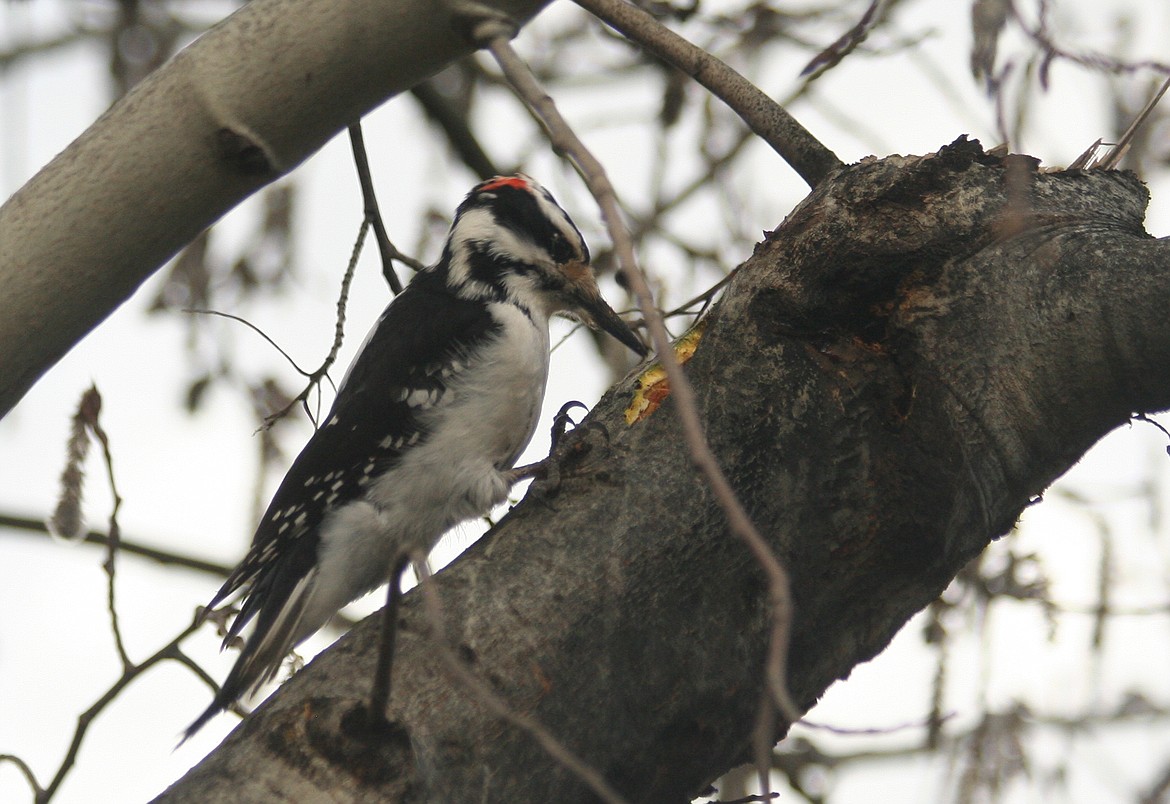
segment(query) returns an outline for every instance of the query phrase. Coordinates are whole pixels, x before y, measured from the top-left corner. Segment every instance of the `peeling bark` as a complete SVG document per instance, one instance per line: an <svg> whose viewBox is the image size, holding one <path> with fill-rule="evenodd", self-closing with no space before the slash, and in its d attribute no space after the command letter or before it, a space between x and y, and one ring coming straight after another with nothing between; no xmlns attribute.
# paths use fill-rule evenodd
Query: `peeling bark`
<svg viewBox="0 0 1170 804"><path fill-rule="evenodd" d="M1170 333L1163 307L1170 281L1167 247L1143 232L1146 190L1131 174L1112 172L1039 172L1029 157L993 158L963 139L933 155L872 160L844 168L822 183L745 262L715 309L687 370L696 387L711 444L750 513L790 572L795 606L788 681L796 701L810 707L829 685L881 651L908 618L937 596L964 564L1012 526L1021 511L1094 442L1137 410L1150 411L1170 404ZM561 485L533 494L437 579L449 635L473 670L519 711L537 719L634 802L686 801L729 768L747 760L769 630L765 583L744 546L729 535L718 509L688 459L669 401L633 426L625 423L636 375L618 384L559 449ZM159 801L593 801L585 787L519 730L498 720L444 672L417 593L403 604L391 713L397 726L383 742L347 738L342 718L367 696L379 629L372 617L299 673Z"/></svg>

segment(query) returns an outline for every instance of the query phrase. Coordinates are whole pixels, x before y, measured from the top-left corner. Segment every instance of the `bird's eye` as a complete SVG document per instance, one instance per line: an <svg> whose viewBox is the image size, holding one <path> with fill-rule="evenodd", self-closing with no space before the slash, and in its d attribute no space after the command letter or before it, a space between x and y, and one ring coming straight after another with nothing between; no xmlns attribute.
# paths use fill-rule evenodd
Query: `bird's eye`
<svg viewBox="0 0 1170 804"><path fill-rule="evenodd" d="M554 231L550 236L551 246L550 253L556 263L563 263L575 259L579 256L574 248L568 241L564 234L558 231Z"/></svg>

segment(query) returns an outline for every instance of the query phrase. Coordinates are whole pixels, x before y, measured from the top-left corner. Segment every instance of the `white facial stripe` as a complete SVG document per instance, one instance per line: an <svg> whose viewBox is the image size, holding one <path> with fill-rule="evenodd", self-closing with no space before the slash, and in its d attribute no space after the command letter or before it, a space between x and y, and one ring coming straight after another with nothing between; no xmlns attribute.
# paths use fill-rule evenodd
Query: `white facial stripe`
<svg viewBox="0 0 1170 804"><path fill-rule="evenodd" d="M527 265L532 265L544 270L552 270L554 265L547 251L509 229L504 227L498 227L495 235L490 242L490 252Z"/></svg>
<svg viewBox="0 0 1170 804"><path fill-rule="evenodd" d="M489 246L490 252L527 264L535 266L540 270L551 273L556 270L546 251L508 229L497 224L493 215L488 209L476 208L467 211L460 217L452 231L452 243L472 243ZM466 253L455 252L449 266L449 274L453 282L483 296L489 296L491 291L485 284L471 277Z"/></svg>
<svg viewBox="0 0 1170 804"><path fill-rule="evenodd" d="M585 245L582 237L564 210L554 202L544 188L532 181L533 189L532 193L542 212L561 232L569 243L575 245L579 255L583 258L586 253Z"/></svg>
<svg viewBox="0 0 1170 804"><path fill-rule="evenodd" d="M453 232L456 242L475 242L489 244L493 253L506 256L521 262L545 268L552 268L547 252L530 241L521 237L512 230L498 224L489 209L477 208L468 211L461 217Z"/></svg>
<svg viewBox="0 0 1170 804"><path fill-rule="evenodd" d="M454 246L448 266L448 275L451 283L469 297L490 298L501 290L509 301L533 312L539 312L546 316L563 309L570 301L559 293L551 293L535 274L527 272L503 272L494 288L471 274L470 249L489 248L489 253L503 257L508 260L533 266L538 273L557 275L568 285L596 295L596 286L591 276L572 277L565 275L553 261L548 251L520 233L499 224L490 207L475 207L464 211L453 225L449 240ZM540 212L561 234L582 262L588 252L582 237L566 213L539 184L529 179L528 192L539 208Z"/></svg>
<svg viewBox="0 0 1170 804"><path fill-rule="evenodd" d="M492 239L498 230L498 226L489 210L481 207L476 207L466 211L456 221L449 236L452 241L480 241Z"/></svg>
<svg viewBox="0 0 1170 804"><path fill-rule="evenodd" d="M449 242L461 245L470 239L480 240L489 238L496 229L493 217L486 209L472 209L464 213L455 223L449 236ZM490 288L471 278L466 250L458 247L452 255L448 268L450 281L456 286L461 286L478 295L489 296L491 292Z"/></svg>

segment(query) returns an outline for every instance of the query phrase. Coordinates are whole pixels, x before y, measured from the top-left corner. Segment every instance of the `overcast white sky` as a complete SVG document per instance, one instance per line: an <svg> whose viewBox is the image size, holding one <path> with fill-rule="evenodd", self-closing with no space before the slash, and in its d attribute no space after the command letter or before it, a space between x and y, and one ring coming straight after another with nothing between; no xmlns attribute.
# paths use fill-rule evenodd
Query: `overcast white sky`
<svg viewBox="0 0 1170 804"><path fill-rule="evenodd" d="M257 464L252 422L231 393L218 390L203 413L189 418L178 409L189 374L182 326L142 314L158 285L153 280L46 375L0 426L0 511L42 517L52 508L70 415L81 392L94 381L106 399L101 421L112 439L123 508L119 519L127 537L230 564L241 557L252 531L251 493ZM67 747L76 717L107 689L120 671L109 632L101 551L0 531L0 753L18 753L47 782ZM907 35L930 32L914 56L850 59L821 83L814 102L797 104L792 111L847 162L872 153L925 153L966 133L996 144L992 111L967 72L969 2L922 0L909 4L899 26ZM1004 606L957 648L949 685L958 724L972 716L980 699L1001 702L1025 695L1052 714L1075 714L1092 702L1112 702L1129 689L1166 702L1170 651L1167 616L1127 618L1115 627L1098 662L1086 663L1090 617L1060 616L1054 641L1034 609ZM1023 545L1041 552L1055 580L1054 597L1069 607L1093 605L1101 520L1129 535L1115 543L1116 576L1128 606L1162 605L1170 566L1165 532L1150 525L1150 507L1134 496L1144 483L1167 492L1165 438L1145 426L1116 433L1074 470L1064 487L1093 502L1088 508L1054 492L1024 518ZM95 723L58 802L125 802L152 797L217 744L236 722L224 715L176 752L176 736L206 704L209 691L186 670L174 664L149 672ZM342 138L298 169L297 280L284 298L234 311L261 326L303 365L317 365L331 338L336 290L361 214L347 142ZM0 197L8 196L103 111L108 95L105 52L87 44L0 73ZM452 210L474 179L441 151L411 145L436 136L422 126L411 102L393 101L367 118L366 135L389 229L412 251L416 222L431 203ZM932 664L914 622L886 653L831 691L811 719L843 726L880 727L921 719L928 709ZM1036 776L1070 758L1075 777L1050 795L1053 801L1115 801L1147 783L1170 754L1170 732L1137 728L1110 731L1108 739L1046 737L1037 759ZM131 656L140 661L170 639L219 586L218 579L122 557L118 586L123 629ZM562 109L583 125L621 192L635 199L646 185L648 139L639 125L657 109L657 86L632 81L626 86L562 100ZM1018 150L1064 165L1110 129L1102 79L1060 63ZM1055 0L1062 33L1085 48L1114 46L1113 19L1129 11L1136 54L1170 60L1170 8L1141 0ZM844 775L833 789L833 802L934 802L949 787L941 763L886 763ZM800 181L764 148L755 148L738 175L750 234L775 227L804 193ZM571 338L555 355L545 420L568 398L595 401L608 382L585 339ZM0 49L57 32L79 4L39 0L0 5ZM340 363L345 364L388 299L373 253L366 251L351 298L350 330ZM557 194L595 244L600 241L597 213L569 173L548 153L524 166ZM240 363L292 376L265 343L226 321L221 329ZM780 97L792 89L808 53L775 54L759 67L762 87ZM512 153L527 117L502 97L491 106L497 153ZM189 643L190 653L221 679L230 665L209 628ZM92 461L86 509L93 526L103 529L110 502L101 473ZM1170 233L1170 187L1156 181L1147 227L1155 236ZM0 802L29 800L28 788L12 766L0 764ZM248 227L228 222L215 245L230 254ZM710 227L711 210L682 211L698 232ZM573 19L574 9L557 6L538 25ZM548 446L543 424L528 457L540 458ZM310 430L302 424L287 444L293 455ZM842 751L866 745L863 737L835 739ZM305 646L309 654L333 638L320 636ZM1008 800L1035 801L1033 788ZM472 536L454 536L455 550ZM842 31L824 31L825 44Z"/></svg>

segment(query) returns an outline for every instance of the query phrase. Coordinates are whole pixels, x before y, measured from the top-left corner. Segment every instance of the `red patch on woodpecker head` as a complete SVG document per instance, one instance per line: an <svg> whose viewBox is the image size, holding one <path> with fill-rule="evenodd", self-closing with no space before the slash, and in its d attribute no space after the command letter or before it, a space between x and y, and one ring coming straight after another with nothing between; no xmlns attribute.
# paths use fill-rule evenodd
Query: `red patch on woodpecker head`
<svg viewBox="0 0 1170 804"><path fill-rule="evenodd" d="M518 176L500 176L489 180L479 185L478 191L485 192L495 190L505 186L517 189L526 190L530 189L530 184L524 177Z"/></svg>

